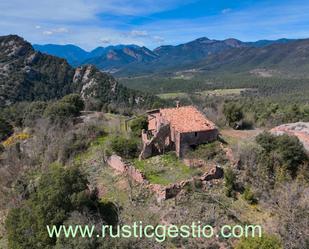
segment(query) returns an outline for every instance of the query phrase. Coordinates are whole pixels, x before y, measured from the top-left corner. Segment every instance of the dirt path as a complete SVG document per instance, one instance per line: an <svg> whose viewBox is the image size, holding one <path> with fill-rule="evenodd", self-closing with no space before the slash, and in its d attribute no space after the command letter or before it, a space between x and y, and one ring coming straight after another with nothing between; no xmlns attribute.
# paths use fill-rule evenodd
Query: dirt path
<svg viewBox="0 0 309 249"><path fill-rule="evenodd" d="M257 136L259 134L264 131L262 129L244 130L225 129L219 131L221 133L223 137L229 137L237 139L245 139Z"/></svg>

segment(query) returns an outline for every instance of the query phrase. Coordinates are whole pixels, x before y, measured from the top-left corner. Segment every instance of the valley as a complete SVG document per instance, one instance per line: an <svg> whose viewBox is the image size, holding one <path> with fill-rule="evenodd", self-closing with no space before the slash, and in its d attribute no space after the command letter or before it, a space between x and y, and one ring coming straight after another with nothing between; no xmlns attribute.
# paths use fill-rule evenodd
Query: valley
<svg viewBox="0 0 309 249"><path fill-rule="evenodd" d="M162 46L152 51L135 45L96 49L92 59L87 52L71 46L34 46L17 36L0 36L0 225L0 248L6 248L137 248L225 248L248 249L270 244L275 249L307 248L308 238L299 234L308 234L308 153L303 133L298 137L286 132L276 134L272 132L282 125L290 123L289 127L302 127L309 122L309 88L307 70L307 40L284 40L247 43L232 39L221 41L204 38L176 46ZM257 224L263 227L262 238L214 238L209 239L183 238L168 238L159 244L156 240L128 238L115 240L112 236L105 239L77 237L79 239L51 238L44 232L46 224L93 224L97 227L107 224L112 226L130 224L137 221L156 226L189 224L196 221L212 225L217 230L226 224L235 225ZM45 53L66 57L68 61ZM152 119L156 117L155 128Z"/></svg>

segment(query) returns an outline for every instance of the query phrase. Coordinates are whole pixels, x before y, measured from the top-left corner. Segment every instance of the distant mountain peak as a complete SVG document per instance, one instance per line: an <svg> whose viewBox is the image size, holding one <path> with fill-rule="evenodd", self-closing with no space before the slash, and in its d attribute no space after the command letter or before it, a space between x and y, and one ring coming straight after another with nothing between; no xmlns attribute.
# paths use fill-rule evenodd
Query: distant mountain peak
<svg viewBox="0 0 309 249"><path fill-rule="evenodd" d="M158 63L162 62L166 66L173 66L177 67L180 63L191 63L195 61L202 60L212 56L228 52L232 49L265 47L274 44L284 44L293 41L285 38L272 41L270 40L262 40L254 42L244 42L234 38L229 38L222 40L210 39L207 37L201 37L189 42L177 45L163 45L152 50L151 50L144 46L140 46L132 44L124 45L125 44L112 45L105 47L98 47L89 52L82 50L75 49L74 47L68 46L48 47L50 48L33 46L39 51L58 56L67 59L70 64L74 66L77 66L85 64L93 64L102 70L110 72L118 72L133 65L139 67L137 68L150 66L148 67L156 68ZM146 65L136 65L140 63ZM153 61L154 65L150 65Z"/></svg>
<svg viewBox="0 0 309 249"><path fill-rule="evenodd" d="M20 37L12 35L8 36L0 36L0 107L7 106L20 101L25 101L48 100L57 99L74 92L80 94L87 103L95 101L101 104L107 104L111 103L129 105L143 105L143 102L153 98L153 96L147 96L133 90L128 89L121 85L110 75L104 73L92 65L81 66L76 69L69 65L65 59L60 58L35 51L30 44Z"/></svg>
<svg viewBox="0 0 309 249"><path fill-rule="evenodd" d="M232 47L239 47L244 45L245 44L241 41L237 39L233 38L227 38L229 39L225 39L223 42L228 45Z"/></svg>
<svg viewBox="0 0 309 249"><path fill-rule="evenodd" d="M193 41L201 42L205 41L209 41L212 40L206 37L201 37L196 39Z"/></svg>

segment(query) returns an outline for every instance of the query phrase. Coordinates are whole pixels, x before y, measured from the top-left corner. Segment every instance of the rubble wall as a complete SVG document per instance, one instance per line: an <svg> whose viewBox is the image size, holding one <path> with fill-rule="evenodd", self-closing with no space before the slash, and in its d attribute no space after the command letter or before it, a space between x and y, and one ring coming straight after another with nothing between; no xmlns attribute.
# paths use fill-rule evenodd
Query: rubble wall
<svg viewBox="0 0 309 249"><path fill-rule="evenodd" d="M135 181L139 183L147 183L147 181L145 177L142 172L141 172L133 166L123 160L120 156L115 155L111 155L107 160L108 165L114 169L118 172L129 176L130 177Z"/></svg>

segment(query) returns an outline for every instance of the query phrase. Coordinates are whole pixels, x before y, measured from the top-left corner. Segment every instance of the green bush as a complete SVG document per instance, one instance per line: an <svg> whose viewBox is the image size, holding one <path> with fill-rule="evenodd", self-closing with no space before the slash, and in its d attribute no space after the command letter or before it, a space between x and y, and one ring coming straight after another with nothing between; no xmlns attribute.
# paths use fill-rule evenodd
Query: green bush
<svg viewBox="0 0 309 249"><path fill-rule="evenodd" d="M274 236L267 236L265 235L260 238L259 237L249 238L244 238L239 241L236 246L235 249L283 249L282 245L278 238Z"/></svg>
<svg viewBox="0 0 309 249"><path fill-rule="evenodd" d="M238 122L242 120L244 116L241 108L242 107L235 103L233 103L227 102L229 103L225 103L223 107L223 112L230 127L236 128L237 122Z"/></svg>
<svg viewBox="0 0 309 249"><path fill-rule="evenodd" d="M54 122L63 122L73 117L75 117L79 115L81 110L83 110L84 106L84 104L82 100L79 95L75 94L71 94L64 97L60 100L55 102L50 103L46 108L44 112L44 116Z"/></svg>
<svg viewBox="0 0 309 249"><path fill-rule="evenodd" d="M191 158L198 158L202 159L206 161L213 160L217 163L222 164L226 163L227 160L226 155L221 146L219 142L215 141L210 143L200 145L196 148L195 149L188 152L186 156L186 157Z"/></svg>
<svg viewBox="0 0 309 249"><path fill-rule="evenodd" d="M23 120L23 124L27 126L32 126L36 120L43 117L43 114L47 106L47 103L42 101L38 101L34 102L31 102L27 107L25 111Z"/></svg>
<svg viewBox="0 0 309 249"><path fill-rule="evenodd" d="M51 226L55 225L58 229L60 225L67 224L73 224L71 225L83 224L82 220L87 224L91 221L94 225L98 227L102 224L116 225L118 222L118 217L117 208L111 202L101 203L97 195L97 191L90 191L88 181L86 175L81 172L79 168L75 167L68 168L55 164L50 166L40 175L36 175L35 178L31 177L30 183L24 182L26 185L35 184L32 188L27 187L28 191L27 199L22 201L21 206L10 209L5 224L8 240L8 245L10 249L22 249L27 248L42 249L40 248L49 249L55 248L61 238L50 238L47 229L47 225ZM87 248L83 246L83 238L79 236L73 239L64 238L68 244L74 244L74 246L69 246L64 248ZM77 219L73 218L78 214ZM22 188L24 191L25 185Z"/></svg>
<svg viewBox="0 0 309 249"><path fill-rule="evenodd" d="M13 125L13 126L18 127L22 127L23 125L24 117L27 109L30 103L31 102L19 102L4 108L3 110L0 110L1 114L1 117L5 119L5 120Z"/></svg>
<svg viewBox="0 0 309 249"><path fill-rule="evenodd" d="M234 195L235 186L236 176L234 172L231 168L228 168L224 170L224 176L226 192L226 196L231 197Z"/></svg>
<svg viewBox="0 0 309 249"><path fill-rule="evenodd" d="M44 115L45 117L50 119L53 122L62 122L67 120L75 116L76 111L74 107L68 103L63 102L59 101L60 102L56 102L49 104L45 110Z"/></svg>
<svg viewBox="0 0 309 249"><path fill-rule="evenodd" d="M137 141L133 139L129 139L119 136L112 138L111 143L111 149L118 155L125 158L133 158L137 156L138 149L138 145Z"/></svg>
<svg viewBox="0 0 309 249"><path fill-rule="evenodd" d="M81 126L78 130L69 132L64 135L60 145L59 148L58 160L63 163L65 163L70 159L71 159L78 154L86 150L90 145L92 141L96 141L98 138L103 136L104 134L102 127L94 125L88 124L84 124L86 125Z"/></svg>
<svg viewBox="0 0 309 249"><path fill-rule="evenodd" d="M285 135L275 136L267 132L264 132L256 137L257 143L263 148L263 152L260 156L260 163L267 166L268 170L272 174L276 172L282 172L286 169L290 176L294 178L297 174L298 171L301 166L308 162L308 157L301 142L299 141L297 137L284 134ZM264 163L267 162L267 164Z"/></svg>
<svg viewBox="0 0 309 249"><path fill-rule="evenodd" d="M85 106L84 107L84 102L78 94L71 94L63 97L60 101L66 103L71 104L69 105L74 106L75 110L75 111L74 115L77 116L81 113L79 112L83 110Z"/></svg>
<svg viewBox="0 0 309 249"><path fill-rule="evenodd" d="M81 210L85 206L94 205L93 201L87 196L87 178L76 168L68 169L55 165L50 167L50 169L40 177L36 192L34 192L30 195L29 199L25 201L21 207L11 209L7 218L6 223L9 245L10 248L50 248L55 242L56 238L49 238L48 234L46 231L46 225L54 225L58 226L62 224L72 210Z"/></svg>
<svg viewBox="0 0 309 249"><path fill-rule="evenodd" d="M0 141L4 140L6 138L13 133L13 127L5 120L1 118L0 119Z"/></svg>
<svg viewBox="0 0 309 249"><path fill-rule="evenodd" d="M246 187L243 193L243 197L249 204L253 204L257 203L257 201L255 197L253 192L252 191L250 187Z"/></svg>
<svg viewBox="0 0 309 249"><path fill-rule="evenodd" d="M141 132L144 128L146 130L148 126L148 122L147 117L143 116L135 119L130 122L130 128L134 136L141 136Z"/></svg>

